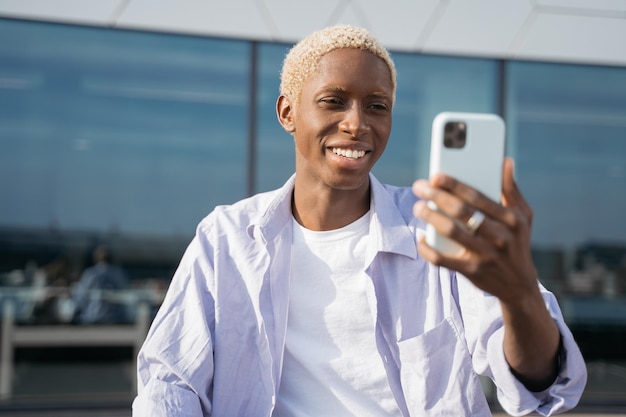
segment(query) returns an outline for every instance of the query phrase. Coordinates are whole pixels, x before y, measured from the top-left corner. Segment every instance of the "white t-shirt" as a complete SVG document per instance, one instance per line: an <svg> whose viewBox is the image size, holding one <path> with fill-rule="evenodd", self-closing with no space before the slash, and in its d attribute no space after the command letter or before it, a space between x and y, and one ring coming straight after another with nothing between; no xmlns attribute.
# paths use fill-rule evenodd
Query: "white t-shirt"
<svg viewBox="0 0 626 417"><path fill-rule="evenodd" d="M400 412L388 383L385 370L375 342L376 306L373 283L364 271L368 252L367 239L370 213L347 226L338 230L317 232L303 228L294 219L288 324L282 376L274 417L338 416L399 416Z"/></svg>

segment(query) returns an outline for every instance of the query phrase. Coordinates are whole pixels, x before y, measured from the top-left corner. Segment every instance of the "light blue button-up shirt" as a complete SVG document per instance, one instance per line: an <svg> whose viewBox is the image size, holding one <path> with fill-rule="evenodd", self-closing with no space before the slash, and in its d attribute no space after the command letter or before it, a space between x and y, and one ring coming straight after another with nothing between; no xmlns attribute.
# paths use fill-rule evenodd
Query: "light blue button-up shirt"
<svg viewBox="0 0 626 417"><path fill-rule="evenodd" d="M288 297L292 228L291 197L295 181L293 176L282 188L246 199L232 205L218 207L199 224L196 235L186 251L138 357L138 377L139 393L133 404L133 417L187 416L270 417L279 388L287 325ZM541 287L546 305L560 329L565 355L559 375L551 388L539 393L530 392L512 375L503 355L503 326L499 301L494 297L477 289L463 276L428 263L417 255L416 240L424 231L425 223L411 214L416 198L409 189L383 185L370 175L372 189L369 243L373 256L366 266L366 272L374 284L377 305L376 342L392 391L404 416L491 416L478 375L486 375L494 380L501 405L510 414L521 415L534 411L548 416L576 406L586 382L586 367L553 295Z"/></svg>

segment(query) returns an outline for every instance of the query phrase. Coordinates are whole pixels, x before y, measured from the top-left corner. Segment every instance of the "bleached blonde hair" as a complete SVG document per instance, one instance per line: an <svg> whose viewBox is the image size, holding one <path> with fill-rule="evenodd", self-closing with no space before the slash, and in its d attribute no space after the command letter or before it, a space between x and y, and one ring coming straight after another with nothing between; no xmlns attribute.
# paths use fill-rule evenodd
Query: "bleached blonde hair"
<svg viewBox="0 0 626 417"><path fill-rule="evenodd" d="M389 69L392 84L394 100L396 89L396 69L388 51L378 40L365 29L346 25L336 25L314 32L303 39L290 49L285 58L281 72L280 94L299 103L303 83L318 69L320 60L324 55L334 50L347 48L364 50L369 52L383 60Z"/></svg>

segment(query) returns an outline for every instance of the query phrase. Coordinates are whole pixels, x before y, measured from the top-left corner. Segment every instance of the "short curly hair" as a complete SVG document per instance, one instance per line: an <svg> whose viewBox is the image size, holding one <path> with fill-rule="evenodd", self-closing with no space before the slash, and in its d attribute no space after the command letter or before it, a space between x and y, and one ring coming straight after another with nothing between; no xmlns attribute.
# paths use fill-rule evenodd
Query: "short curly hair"
<svg viewBox="0 0 626 417"><path fill-rule="evenodd" d="M290 49L285 58L281 72L280 94L299 103L303 83L318 69L320 59L326 54L334 50L347 48L364 50L370 52L384 61L390 72L394 100L396 89L396 69L389 53L378 40L365 29L346 25L336 25L314 32L303 39Z"/></svg>

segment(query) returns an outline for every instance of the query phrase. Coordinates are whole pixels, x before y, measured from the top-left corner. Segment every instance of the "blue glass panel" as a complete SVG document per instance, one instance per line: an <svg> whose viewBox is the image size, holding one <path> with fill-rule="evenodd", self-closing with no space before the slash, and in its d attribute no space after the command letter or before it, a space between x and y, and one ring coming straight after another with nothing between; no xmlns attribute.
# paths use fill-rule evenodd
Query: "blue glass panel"
<svg viewBox="0 0 626 417"><path fill-rule="evenodd" d="M260 44L258 56L257 127L257 169L256 173L257 191L267 191L281 186L295 171L294 143L291 135L285 132L277 120L276 111L276 101L279 94L280 76L283 60L291 45L275 44Z"/></svg>
<svg viewBox="0 0 626 417"><path fill-rule="evenodd" d="M498 99L498 62L490 60L407 54L392 54L397 70L397 90L392 133L386 150L374 170L377 175L382 181L398 185L409 185L417 178L426 178L428 174L431 130L432 120L437 113L444 111L496 112Z"/></svg>
<svg viewBox="0 0 626 417"><path fill-rule="evenodd" d="M533 254L541 281L558 296L566 319L586 359L589 376L582 402L609 403L614 399L625 398L624 348L626 317L626 223L623 219L626 209L626 68L522 62L509 62L507 66L507 116L509 135L516 148L516 174L521 188L534 210L533 233Z"/></svg>
<svg viewBox="0 0 626 417"><path fill-rule="evenodd" d="M537 246L554 246L572 249L589 243L626 244L626 223L622 220L626 209L626 107L626 70L622 68L598 67L514 62L509 64L509 86L507 107L509 111L509 134L516 145L518 177L525 194L535 210L535 223L533 241Z"/></svg>
<svg viewBox="0 0 626 417"><path fill-rule="evenodd" d="M0 20L0 149L0 193L5 203L0 206L0 225L18 227L53 227L68 230L114 231L159 235L192 234L197 222L217 204L231 202L245 196L249 61L249 43L243 42L4 20Z"/></svg>

